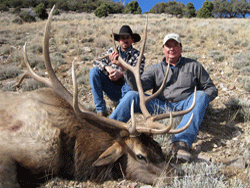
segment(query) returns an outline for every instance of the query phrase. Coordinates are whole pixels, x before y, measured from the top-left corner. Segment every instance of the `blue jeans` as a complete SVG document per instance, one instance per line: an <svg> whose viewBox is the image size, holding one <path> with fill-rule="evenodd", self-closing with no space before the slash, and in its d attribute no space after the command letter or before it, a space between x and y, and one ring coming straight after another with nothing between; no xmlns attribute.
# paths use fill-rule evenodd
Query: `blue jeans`
<svg viewBox="0 0 250 188"><path fill-rule="evenodd" d="M103 97L103 93L105 93L110 100L119 102L124 95L129 91L131 90L127 84L122 80L115 82L111 81L99 68L95 67L93 67L90 71L89 80L90 78L90 83L94 100L95 107L97 112L107 112L106 103Z"/></svg>
<svg viewBox="0 0 250 188"><path fill-rule="evenodd" d="M177 129L183 127L187 123L190 118L193 112L193 118L191 123L189 127L184 131L178 134L175 134L172 139L172 142L179 141L183 141L188 143L190 147L195 140L197 136L199 129L204 117L207 107L209 103L209 98L205 92L201 91L197 91L197 99L196 104L193 110L189 114L184 115L180 123L177 127ZM109 118L114 119L125 122L126 122L131 118L130 112L131 104L134 99L135 103L135 112L140 112L139 97L138 92L134 91L129 91L121 100L119 104L112 114L111 114ZM166 110L177 111L184 110L190 107L192 103L194 93L186 99L181 101L170 103L162 101L156 98L152 100L147 104L147 108L150 114L156 114L165 113Z"/></svg>

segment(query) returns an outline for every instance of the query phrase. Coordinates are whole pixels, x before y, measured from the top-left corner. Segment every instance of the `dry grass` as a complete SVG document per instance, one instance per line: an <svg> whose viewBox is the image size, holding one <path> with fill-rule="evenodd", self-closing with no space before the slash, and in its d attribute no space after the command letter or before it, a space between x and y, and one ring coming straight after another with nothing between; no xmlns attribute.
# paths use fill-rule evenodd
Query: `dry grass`
<svg viewBox="0 0 250 188"><path fill-rule="evenodd" d="M168 15L160 15L148 14L148 35L145 53L146 59L146 66L159 62L163 58L162 47L162 41L165 35L170 32L179 33L182 39L183 47L183 56L191 57L199 61L207 69L216 85L219 89L219 96L210 104L212 117L205 126L209 127L214 123L216 127L220 126L222 127L234 123L236 128L238 125L236 115L243 112L247 123L241 128L242 132L241 136L243 140L249 147L244 150L250 150L249 141L245 140L250 132L249 117L250 85L249 74L250 32L250 28L249 19L185 19L172 18ZM80 100L90 106L92 103L92 96L90 90L87 73L92 66L93 59L97 57L109 47L111 46L111 29L118 33L120 27L124 24L130 25L134 32L139 33L142 37L146 18L146 15L110 15L105 18L98 18L91 14L84 13L78 14L63 14L53 17L50 43L50 47L52 63L60 79L69 90L72 91L72 85L70 71L69 71L72 60L76 61L76 69L78 76ZM0 77L2 81L0 84L1 90L14 90L9 86L13 84L16 76L20 75L23 71L23 62L22 47L27 41L27 49L30 62L37 72L44 72L41 53L42 39L45 21L40 21L33 23L29 23L17 24L12 21L16 19L15 15L4 12L0 14L0 43L0 62L1 68ZM175 180L175 187L185 187L189 184L192 187L204 187L202 183L210 182L214 183L211 187L216 187L217 184L223 187L227 185L233 187L245 187L241 184L241 180L225 181L224 177L219 173L215 176L219 167L209 166L201 164L201 166L190 165L186 171L192 171L193 174L186 173L185 181ZM232 99L239 99L237 110L230 114L226 114L226 118L216 111L223 112L228 109L228 104L233 105L230 101ZM213 171L212 175L205 174L203 179L194 174L206 172L204 169ZM167 149L168 138L163 136L158 138ZM29 86L32 82L28 81L24 87L30 88L36 88L41 87L34 83L34 87ZM140 48L141 42L134 45L136 48ZM165 187L159 181L157 187ZM194 179L187 179L189 175ZM8 67L14 67L11 71ZM239 109L239 105L243 107ZM200 171L196 170L200 167Z"/></svg>

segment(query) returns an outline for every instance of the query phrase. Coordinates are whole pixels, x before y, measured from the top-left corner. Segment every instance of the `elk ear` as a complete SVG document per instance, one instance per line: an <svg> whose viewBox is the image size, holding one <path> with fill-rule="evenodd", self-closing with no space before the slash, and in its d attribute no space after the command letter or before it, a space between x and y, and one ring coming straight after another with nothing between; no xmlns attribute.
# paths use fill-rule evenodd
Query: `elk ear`
<svg viewBox="0 0 250 188"><path fill-rule="evenodd" d="M100 155L98 159L92 164L95 166L100 166L113 163L120 157L122 156L124 152L123 148L119 145L120 144L116 142Z"/></svg>

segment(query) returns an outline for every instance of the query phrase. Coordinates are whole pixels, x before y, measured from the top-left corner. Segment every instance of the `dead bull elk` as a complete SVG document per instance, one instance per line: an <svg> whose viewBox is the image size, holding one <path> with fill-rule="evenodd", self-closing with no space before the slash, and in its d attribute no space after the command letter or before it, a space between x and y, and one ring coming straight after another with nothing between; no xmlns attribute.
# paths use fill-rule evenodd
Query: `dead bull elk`
<svg viewBox="0 0 250 188"><path fill-rule="evenodd" d="M27 72L23 75L17 85L19 85L25 77L29 76L38 81L46 84L49 88L40 89L30 92L17 93L15 92L0 92L1 103L0 114L0 187L8 188L21 187L26 182L41 182L51 177L58 177L83 181L87 180L101 182L111 179L117 179L124 176L128 179L137 180L152 185L164 170L169 171L169 177L173 173L170 166L167 167L160 145L152 139L152 134L158 134L167 133L174 134L182 131L188 127L189 123L182 129L175 130L171 129L172 123L166 126L154 121L160 119L180 115L179 111L159 116L150 116L146 109L146 102L156 96L145 99L140 84L140 75L138 70L141 62L139 61L137 67L129 67L127 63L119 59L130 70L135 74L140 94L141 102L141 108L146 120L145 127L136 127L134 119L132 125L103 117L100 117L93 113L86 110L78 102L77 86L76 84L73 65L72 67L74 90L73 96L61 83L56 76L51 66L49 52L49 32L54 6L51 11L45 27L43 46L43 52L45 65L49 76L49 78L42 77L38 75L30 68L24 45L24 57L27 68ZM145 46L146 36L146 25L142 50L142 55ZM191 110L195 104L195 99L193 105L188 111L180 112L184 114ZM134 117L133 110L131 110L132 117Z"/></svg>

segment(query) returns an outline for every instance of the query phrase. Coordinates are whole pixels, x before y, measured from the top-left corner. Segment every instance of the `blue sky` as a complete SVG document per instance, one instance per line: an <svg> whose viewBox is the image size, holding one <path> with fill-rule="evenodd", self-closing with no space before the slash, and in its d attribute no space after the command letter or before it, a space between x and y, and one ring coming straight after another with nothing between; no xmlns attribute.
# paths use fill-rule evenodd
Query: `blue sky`
<svg viewBox="0 0 250 188"><path fill-rule="evenodd" d="M155 4L162 2L166 3L167 2L169 1L167 0L137 0L138 3L142 10L142 13L150 11L150 9L154 7ZM176 0L177 2L181 2L186 6L188 2L192 2L196 10L196 11L202 7L203 2L205 2L205 0ZM121 0L122 3L126 2L125 3L125 5L130 2L135 0ZM118 0L114 0L112 1L119 2L119 0Z"/></svg>

